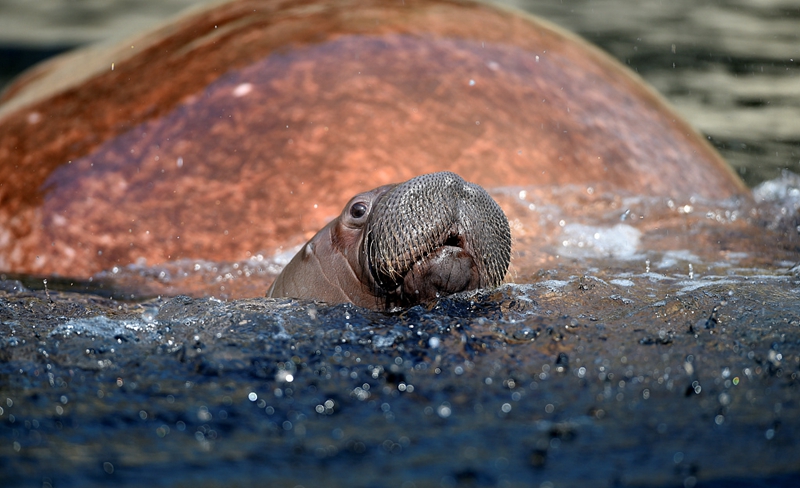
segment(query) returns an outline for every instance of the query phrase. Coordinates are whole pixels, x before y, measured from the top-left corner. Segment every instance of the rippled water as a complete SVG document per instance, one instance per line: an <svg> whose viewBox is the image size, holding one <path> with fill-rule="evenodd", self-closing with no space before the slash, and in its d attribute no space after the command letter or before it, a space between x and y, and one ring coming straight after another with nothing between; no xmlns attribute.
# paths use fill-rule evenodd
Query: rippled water
<svg viewBox="0 0 800 488"><path fill-rule="evenodd" d="M109 483L210 486L269 482L274 486L580 486L709 486L790 485L800 472L800 276L798 243L788 226L799 226L800 184L788 174L755 190L760 203L680 201L606 195L592 189L499 189L492 191L510 216L516 245L510 283L497 289L462 294L393 315L353 307L282 299L157 298L134 302L105 298L89 290L82 294L9 279L0 282L0 474L4 486L101 486Z"/></svg>
<svg viewBox="0 0 800 488"><path fill-rule="evenodd" d="M562 487L587 483L664 486L700 481L786 481L797 472L799 326L798 276L769 273L688 278L651 272L616 274L591 269L580 275L554 268L539 283L503 286L498 291L445 299L429 309L417 307L397 316L372 313L346 305L333 306L258 299L227 302L183 298L132 305L61 294L18 292L4 296L4 316L2 446L4 487L50 479L65 487L112 482L215 485L234 475L241 484L269 478L272 482L343 486L383 485L450 486L456 484L502 486L551 481ZM760 301L784 299L780 312Z"/></svg>
<svg viewBox="0 0 800 488"><path fill-rule="evenodd" d="M800 58L796 47L800 44L800 6L795 0L667 2L653 1L631 3L624 0L567 0L556 2L533 0L508 0L502 2L537 14L581 35L632 68L669 100L687 120L707 136L750 185L779 176L781 168L800 172Z"/></svg>

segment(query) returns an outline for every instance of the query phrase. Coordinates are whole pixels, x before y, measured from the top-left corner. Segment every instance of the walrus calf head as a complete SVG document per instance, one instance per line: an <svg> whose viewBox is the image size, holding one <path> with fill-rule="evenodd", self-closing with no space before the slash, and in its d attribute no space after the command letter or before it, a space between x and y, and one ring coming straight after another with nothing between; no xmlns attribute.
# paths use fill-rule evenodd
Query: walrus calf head
<svg viewBox="0 0 800 488"><path fill-rule="evenodd" d="M440 172L417 177L403 183L383 186L355 196L347 203L340 216L317 233L290 262L272 285L266 296L315 299L331 303L351 302L357 305L378 310L390 310L414 305L457 292L499 285L506 274L510 261L511 241L509 224L499 205L479 186L465 181L454 173Z"/></svg>

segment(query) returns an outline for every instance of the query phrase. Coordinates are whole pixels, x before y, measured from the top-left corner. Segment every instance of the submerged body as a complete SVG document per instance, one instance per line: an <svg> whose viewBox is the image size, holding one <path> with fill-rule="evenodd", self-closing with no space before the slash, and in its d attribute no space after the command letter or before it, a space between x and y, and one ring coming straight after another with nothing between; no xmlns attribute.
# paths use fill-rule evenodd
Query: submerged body
<svg viewBox="0 0 800 488"><path fill-rule="evenodd" d="M499 285L508 270L511 251L511 235L507 219L495 201L479 186L468 183L453 173L445 172L419 176L401 184L387 185L354 196L344 208L340 216L328 224L303 246L270 287L267 296L315 299L331 303L351 302L366 308L385 310L414 305L457 292Z"/></svg>

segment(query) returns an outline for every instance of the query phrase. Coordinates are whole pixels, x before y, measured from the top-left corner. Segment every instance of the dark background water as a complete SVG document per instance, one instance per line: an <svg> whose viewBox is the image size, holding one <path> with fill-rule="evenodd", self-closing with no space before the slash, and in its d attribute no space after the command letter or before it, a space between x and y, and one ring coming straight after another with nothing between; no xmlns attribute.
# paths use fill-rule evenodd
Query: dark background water
<svg viewBox="0 0 800 488"><path fill-rule="evenodd" d="M660 92L699 130L707 136L750 185L776 177L783 168L800 173L800 18L800 2L793 0L769 0L754 2L745 0L699 1L655 1L633 2L621 0L589 0L541 1L520 0L509 2L578 33L636 71Z"/></svg>
<svg viewBox="0 0 800 488"><path fill-rule="evenodd" d="M505 0L497 3L518 7L578 33L636 71L666 97L699 130L708 137L750 185L778 176L783 168L800 173L800 2L793 0L725 0L631 1L621 0ZM26 67L47 57L83 44L124 38L162 21L185 7L206 2L186 0L97 1L93 0L48 0L42 1L0 0L0 87Z"/></svg>

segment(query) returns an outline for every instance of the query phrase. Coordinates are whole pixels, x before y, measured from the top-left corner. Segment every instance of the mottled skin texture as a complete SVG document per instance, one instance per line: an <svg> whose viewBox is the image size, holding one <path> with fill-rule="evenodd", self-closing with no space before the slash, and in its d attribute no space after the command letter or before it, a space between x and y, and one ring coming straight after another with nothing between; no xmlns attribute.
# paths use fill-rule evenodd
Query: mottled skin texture
<svg viewBox="0 0 800 488"><path fill-rule="evenodd" d="M304 245L270 287L267 296L313 299L331 303L351 302L363 307L379 310L391 310L427 302L453 293L498 285L506 274L510 262L511 236L507 219L500 208L482 188L466 182L454 173L444 172L420 176L400 184L386 185L355 196L345 206L340 216L329 223Z"/></svg>
<svg viewBox="0 0 800 488"><path fill-rule="evenodd" d="M715 151L634 74L582 40L529 16L478 3L442 0L414 1L234 0L176 20L156 31L106 51L80 53L46 63L20 78L0 97L0 271L87 278L101 271L136 264L151 276L153 267L181 261L237 261L261 254L267 256L302 243L340 211L341 203L360 191L436 171L452 171L484 187L575 185L613 192L671 197L748 198L746 189ZM168 293L227 294L212 274L186 289L177 285L175 273Z"/></svg>

